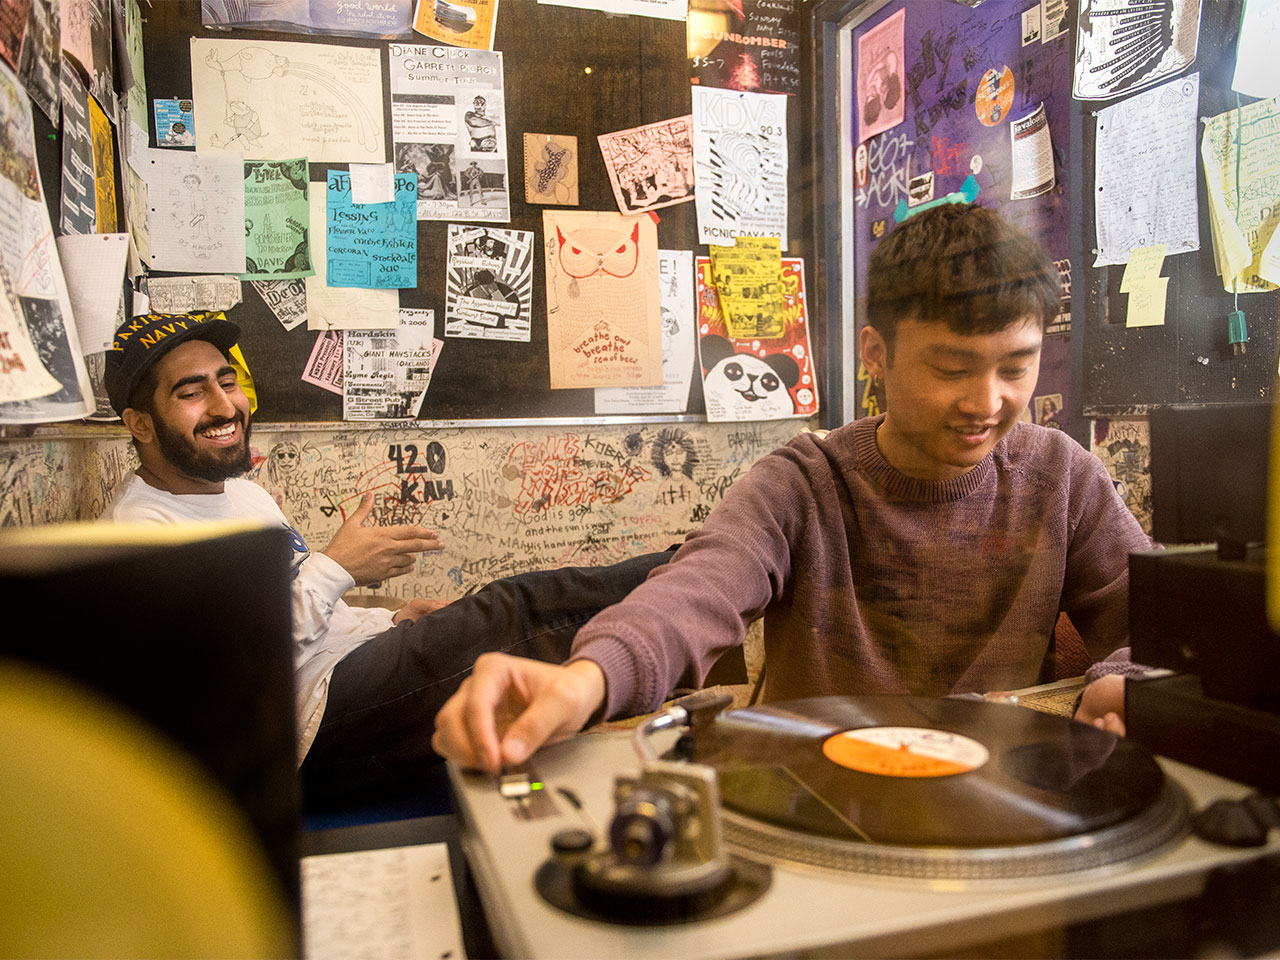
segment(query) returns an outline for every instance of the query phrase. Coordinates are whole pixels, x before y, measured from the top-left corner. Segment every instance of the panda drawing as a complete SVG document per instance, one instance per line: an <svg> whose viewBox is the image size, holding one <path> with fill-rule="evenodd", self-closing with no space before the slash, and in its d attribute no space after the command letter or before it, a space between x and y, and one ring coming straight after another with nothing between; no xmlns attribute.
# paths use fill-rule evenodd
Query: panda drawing
<svg viewBox="0 0 1280 960"><path fill-rule="evenodd" d="M750 353L735 353L729 339L716 335L701 337L700 352L703 367L709 369L704 379L704 394L708 420L759 420L784 418L794 415L794 407L789 391L799 382L800 370L794 359L786 354L775 354L762 358Z"/></svg>

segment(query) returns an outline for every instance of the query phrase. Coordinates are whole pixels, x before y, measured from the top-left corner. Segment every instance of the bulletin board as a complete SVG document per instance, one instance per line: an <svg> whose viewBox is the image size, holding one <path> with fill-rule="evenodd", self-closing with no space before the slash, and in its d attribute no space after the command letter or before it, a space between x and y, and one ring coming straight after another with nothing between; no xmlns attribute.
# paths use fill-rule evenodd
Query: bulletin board
<svg viewBox="0 0 1280 960"><path fill-rule="evenodd" d="M1241 10L1241 0L1203 0L1196 59L1179 77L1199 74L1195 156L1200 250L1171 255L1164 261L1162 275L1169 278L1163 326L1128 327L1129 295L1120 291L1124 266L1093 267L1097 233L1093 203L1083 206L1074 243L1079 253L1084 325L1083 348L1084 413L1090 417L1122 417L1145 414L1151 406L1170 404L1223 404L1270 398L1277 364L1277 321L1280 316L1280 295L1275 291L1240 295L1239 304L1246 316L1249 339L1242 354L1233 350L1228 338L1228 316L1235 300L1215 271L1205 177L1198 153L1204 120L1256 100L1231 91ZM1090 197L1098 186L1095 175L1096 113L1115 101L1080 103L1084 183ZM1133 172L1135 176L1154 176L1150 170Z"/></svg>
<svg viewBox="0 0 1280 960"><path fill-rule="evenodd" d="M502 52L511 219L491 226L535 232L531 342L446 338L418 419L433 421L523 421L545 419L585 420L596 416L592 389L550 389L545 278L541 254L543 209L617 211L618 207L596 139L596 135L687 115L692 107L684 22L508 0L500 6L493 49ZM245 283L242 302L227 312L243 329L242 348L258 382L259 419L274 422L341 421L342 397L299 380L318 334L304 326L286 332L250 284ZM190 97L189 38L226 36L372 47L381 50L385 74L387 41L242 30L227 35L203 27L197 0L164 1L145 11L144 35L148 90L150 98ZM572 135L578 139L578 206L545 207L524 202L523 132ZM437 337L444 331L447 221L418 221L418 285L400 292L400 307L434 309ZM800 147L808 116L800 97L787 97L789 152L789 234L806 237L811 197L807 192ZM658 248L707 253L698 243L694 203L689 201L658 210ZM813 349L821 364L827 363L822 327L811 317ZM704 413L699 376L695 375L687 415ZM387 144L392 143L390 95L383 84ZM323 183L329 166L312 162L310 181ZM805 256L803 240L788 245L786 256ZM431 44L417 35L403 42Z"/></svg>
<svg viewBox="0 0 1280 960"><path fill-rule="evenodd" d="M898 222L928 204L955 197L994 210L1038 240L1066 280L1061 313L1045 337L1039 379L1028 414L1082 439L1085 431L1073 382L1070 287L1073 204L1070 179L1072 127L1070 31L1045 30L1036 1L988 0L976 9L957 2L872 1L860 4L828 2L815 9L819 77L833 122L832 104L839 104L839 140L833 143L829 122L823 147L830 170L825 171L823 209L828 211L828 236L818 257L828 305L839 289L846 313L846 353L852 354L862 316L868 259L877 244ZM1015 164L1012 137L1038 122L1048 125L1052 170L1041 169L1037 183L1026 182L1032 172L1025 163ZM846 396L859 416L883 411L883 397L867 380L861 367ZM1037 10L1033 21L1023 15L1030 8Z"/></svg>

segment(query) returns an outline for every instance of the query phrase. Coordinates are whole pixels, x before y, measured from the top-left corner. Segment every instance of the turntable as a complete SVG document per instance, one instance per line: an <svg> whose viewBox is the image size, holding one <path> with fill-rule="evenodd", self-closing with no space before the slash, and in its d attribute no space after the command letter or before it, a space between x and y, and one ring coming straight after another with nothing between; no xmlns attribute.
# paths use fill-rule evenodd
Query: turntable
<svg viewBox="0 0 1280 960"><path fill-rule="evenodd" d="M809 953L876 955L950 954L1191 900L1217 877L1255 864L1280 862L1280 834L1258 848L1211 844L1189 833L1190 815L1217 800L1247 798L1252 788L1147 753L1139 744L1072 721L1015 706L954 698L826 697L721 712L725 702L700 697L679 702L629 733L586 734L537 752L529 768L498 779L449 767L466 850L498 947L505 956L711 958Z"/></svg>

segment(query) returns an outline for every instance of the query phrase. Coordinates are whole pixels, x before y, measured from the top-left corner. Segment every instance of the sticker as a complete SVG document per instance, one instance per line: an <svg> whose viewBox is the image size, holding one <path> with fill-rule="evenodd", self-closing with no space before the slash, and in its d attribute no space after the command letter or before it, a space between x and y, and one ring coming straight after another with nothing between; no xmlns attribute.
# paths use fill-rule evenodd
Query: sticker
<svg viewBox="0 0 1280 960"><path fill-rule="evenodd" d="M860 189L865 188L868 177L868 147L865 142L858 145L855 152L855 162L856 186Z"/></svg>
<svg viewBox="0 0 1280 960"><path fill-rule="evenodd" d="M981 154L974 154L970 162L970 170L973 175L977 175L981 171L983 164L983 160Z"/></svg>
<svg viewBox="0 0 1280 960"><path fill-rule="evenodd" d="M996 126L1004 119L1011 107L1014 95L1014 77L1010 68L1006 66L1001 70L989 69L978 84L975 100L976 114L981 123L987 126Z"/></svg>
<svg viewBox="0 0 1280 960"><path fill-rule="evenodd" d="M887 221L883 218L873 220L870 226L872 238L876 240L880 239L885 235L887 228Z"/></svg>
<svg viewBox="0 0 1280 960"><path fill-rule="evenodd" d="M907 778L943 777L971 771L984 765L989 758L989 752L982 744L965 736L935 729L914 727L871 727L846 731L827 738L822 747L824 755L835 763L853 770L876 775Z"/></svg>
<svg viewBox="0 0 1280 960"><path fill-rule="evenodd" d="M934 199L934 172L932 171L910 178L908 186L908 193L909 205L913 206L930 201Z"/></svg>

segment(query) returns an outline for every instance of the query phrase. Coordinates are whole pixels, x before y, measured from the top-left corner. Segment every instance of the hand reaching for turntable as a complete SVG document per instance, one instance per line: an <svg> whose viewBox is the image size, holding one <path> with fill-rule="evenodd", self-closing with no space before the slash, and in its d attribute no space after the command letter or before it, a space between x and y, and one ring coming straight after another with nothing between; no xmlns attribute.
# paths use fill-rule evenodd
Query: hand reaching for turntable
<svg viewBox="0 0 1280 960"><path fill-rule="evenodd" d="M497 774L503 767L523 763L538 747L565 739L579 731L605 699L605 677L593 661L580 660L561 666L494 652L477 658L473 672L438 712L431 745L438 754L463 766Z"/></svg>
<svg viewBox="0 0 1280 960"><path fill-rule="evenodd" d="M1124 710L1124 676L1116 674L1103 676L1086 686L1074 717L1078 721L1084 722L1121 736L1125 735Z"/></svg>

